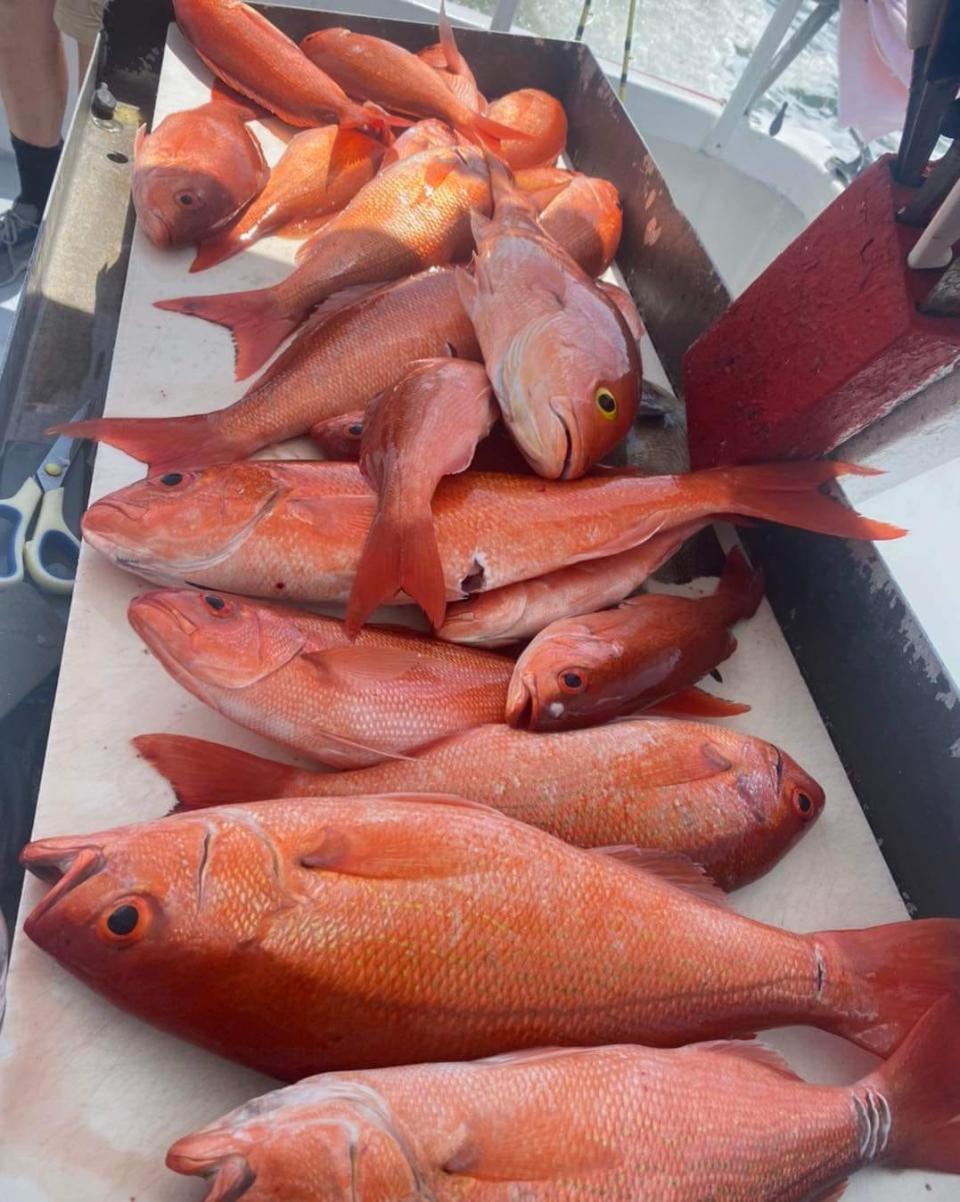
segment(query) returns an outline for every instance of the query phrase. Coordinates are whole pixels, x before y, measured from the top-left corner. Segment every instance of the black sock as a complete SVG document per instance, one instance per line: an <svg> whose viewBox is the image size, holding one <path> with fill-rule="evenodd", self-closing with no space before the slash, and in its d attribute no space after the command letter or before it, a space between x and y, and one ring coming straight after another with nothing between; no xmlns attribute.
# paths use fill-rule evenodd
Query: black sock
<svg viewBox="0 0 960 1202"><path fill-rule="evenodd" d="M34 206L42 214L49 194L63 145L62 140L54 147L40 147L24 141L11 134L11 140L17 164L20 181L20 192L17 202Z"/></svg>

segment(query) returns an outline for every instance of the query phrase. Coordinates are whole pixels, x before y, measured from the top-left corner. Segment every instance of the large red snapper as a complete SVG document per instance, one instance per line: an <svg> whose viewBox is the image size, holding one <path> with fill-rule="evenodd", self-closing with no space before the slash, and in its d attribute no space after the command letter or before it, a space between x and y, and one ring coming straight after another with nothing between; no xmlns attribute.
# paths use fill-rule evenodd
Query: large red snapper
<svg viewBox="0 0 960 1202"><path fill-rule="evenodd" d="M512 662L506 658L425 638L412 632L371 629L351 643L340 621L289 607L276 607L251 599L189 589L168 589L146 593L131 601L128 620L156 657L178 683L226 717L312 759L336 767L358 767L412 751L453 733L501 718Z"/></svg>
<svg viewBox="0 0 960 1202"><path fill-rule="evenodd" d="M807 1202L840 1198L850 1173L877 1162L960 1174L960 1146L955 1135L960 1107L960 1056L956 1037L960 1004L954 996L933 1006L890 1060L853 1085L825 1086L801 1082L777 1052L757 1043L717 1042L664 1051L635 1046L519 1052L471 1063L437 1064L317 1076L260 1097L176 1142L167 1153L168 1168L209 1180L208 1202L288 1202L301 1196L336 1202L383 1202L418 1197L443 1202L513 1202L640 1202Z"/></svg>
<svg viewBox="0 0 960 1202"><path fill-rule="evenodd" d="M929 919L860 930L794 934L727 911L723 896L684 858L617 848L613 854L582 850L471 801L395 796L371 798L285 799L203 810L97 833L37 840L22 851L23 865L54 885L26 919L25 933L64 966L117 1004L174 1033L288 1081L328 1069L464 1059L530 1047L636 1042L668 1046L794 1024L816 1025L886 1057L903 1041L923 1014L960 981L960 921Z"/></svg>
<svg viewBox="0 0 960 1202"><path fill-rule="evenodd" d="M572 482L549 482L530 476L469 472L441 480L432 504L448 600L540 576L575 563L610 556L639 546L657 534L720 514L762 518L842 537L879 539L901 537L902 529L867 519L817 491L820 485L845 473L870 471L833 460L719 468L678 476L652 477L599 475ZM306 602L347 601L375 508L375 496L354 463L259 460L149 477L99 500L87 509L82 525L85 539L119 566L159 582L188 581L206 588Z"/></svg>
<svg viewBox="0 0 960 1202"><path fill-rule="evenodd" d="M494 219L472 216L476 250L472 274L461 268L457 280L463 305L471 319L506 426L529 463L542 477L572 479L581 476L625 436L636 416L640 396L641 364L636 343L618 308L539 224L535 202L514 185L505 167L488 154L494 201ZM572 184L552 203L562 201Z"/></svg>
<svg viewBox="0 0 960 1202"><path fill-rule="evenodd" d="M498 152L512 170L553 164L565 148L568 129L567 117L562 104L548 93L536 88L525 88L507 94L489 103L487 113L497 121L523 133L525 137L504 139Z"/></svg>

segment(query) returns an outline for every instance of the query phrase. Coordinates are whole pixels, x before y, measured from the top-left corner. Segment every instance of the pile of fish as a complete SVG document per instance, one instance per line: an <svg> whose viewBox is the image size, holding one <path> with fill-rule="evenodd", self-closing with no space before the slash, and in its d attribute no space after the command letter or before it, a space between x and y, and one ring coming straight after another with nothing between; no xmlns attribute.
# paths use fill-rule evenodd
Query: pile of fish
<svg viewBox="0 0 960 1202"><path fill-rule="evenodd" d="M157 585L131 602L131 625L174 680L224 716L326 769L296 767L183 735L143 733L136 748L173 785L178 810L148 823L30 843L22 862L52 887L25 922L32 940L107 998L157 1026L293 1084L221 1117L169 1149L170 1168L208 1179L210 1202L606 1200L769 1202L837 1198L849 1173L875 1160L960 1172L959 924L943 919L800 935L737 916L723 895L769 871L822 812L824 791L784 750L704 720L747 708L700 690L699 682L735 651L732 627L758 610L764 581L735 548L712 596L634 593L695 533L716 518L767 520L846 538L895 538L903 531L861 517L820 490L856 466L824 461L753 465L658 477L601 465L634 424L641 405L640 317L626 291L598 280L616 253L621 215L614 186L557 166L567 135L561 102L534 89L485 98L441 11L438 42L417 53L346 29L323 28L297 44L238 0L174 0L178 26L217 80L210 102L139 133L132 190L142 232L160 247L197 243L193 271L208 269L273 233L303 238L294 271L273 288L158 301L162 309L218 323L232 332L241 379L281 351L235 405L183 418L114 417L70 426L148 464L146 478L96 502L84 516L85 541L114 563ZM888 1059L857 1085L805 1086L769 1048L736 1040L785 1023L820 1027ZM269 171L249 123L268 114L291 127L282 159ZM421 607L433 633L366 624L381 603ZM309 433L332 459L250 459L260 449ZM345 605L343 621L307 608L319 602Z"/></svg>

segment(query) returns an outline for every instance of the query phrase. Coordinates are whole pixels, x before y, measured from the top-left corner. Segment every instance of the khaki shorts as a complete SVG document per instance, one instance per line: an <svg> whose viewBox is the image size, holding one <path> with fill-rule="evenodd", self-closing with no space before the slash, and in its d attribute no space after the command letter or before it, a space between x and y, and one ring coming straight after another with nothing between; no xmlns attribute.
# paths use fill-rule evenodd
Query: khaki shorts
<svg viewBox="0 0 960 1202"><path fill-rule="evenodd" d="M71 37L84 46L92 46L100 30L105 0L56 0L54 15L55 22L64 35Z"/></svg>

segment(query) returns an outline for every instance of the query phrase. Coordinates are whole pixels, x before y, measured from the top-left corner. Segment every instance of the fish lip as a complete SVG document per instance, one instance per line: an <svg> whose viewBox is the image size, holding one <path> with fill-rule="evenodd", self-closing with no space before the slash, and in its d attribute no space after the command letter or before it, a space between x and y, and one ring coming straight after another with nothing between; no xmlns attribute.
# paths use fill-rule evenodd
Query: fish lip
<svg viewBox="0 0 960 1202"><path fill-rule="evenodd" d="M563 430L566 446L563 462L559 475L560 479L577 478L583 474L585 467L583 459L582 446L575 414L572 410L564 411L558 408L555 404L551 403L551 410L559 421Z"/></svg>
<svg viewBox="0 0 960 1202"><path fill-rule="evenodd" d="M217 1153L189 1153L189 1145L196 1140L196 1136L188 1135L171 1146L166 1155L165 1164L172 1171L187 1175L206 1177L209 1181L209 1190L206 1196L206 1202L235 1202L246 1194L256 1182L256 1173L242 1153L225 1151Z"/></svg>
<svg viewBox="0 0 960 1202"><path fill-rule="evenodd" d="M539 703L535 677L526 673L518 677L514 677L509 684L505 715L507 723L512 727L530 730L534 728L539 718Z"/></svg>
<svg viewBox="0 0 960 1202"><path fill-rule="evenodd" d="M160 613L168 621L172 621L180 632L189 636L197 631L197 625L184 615L180 609L165 600L164 590L152 590L133 598L128 607L128 620L137 634L149 644L149 629L145 627L140 615L143 610L153 610Z"/></svg>
<svg viewBox="0 0 960 1202"><path fill-rule="evenodd" d="M106 863L102 847L90 844L80 844L74 848L65 848L60 839L51 841L39 840L28 844L20 853L20 863L39 879L52 884L52 888L44 895L24 921L24 932L32 938L39 922L67 893L103 869Z"/></svg>

